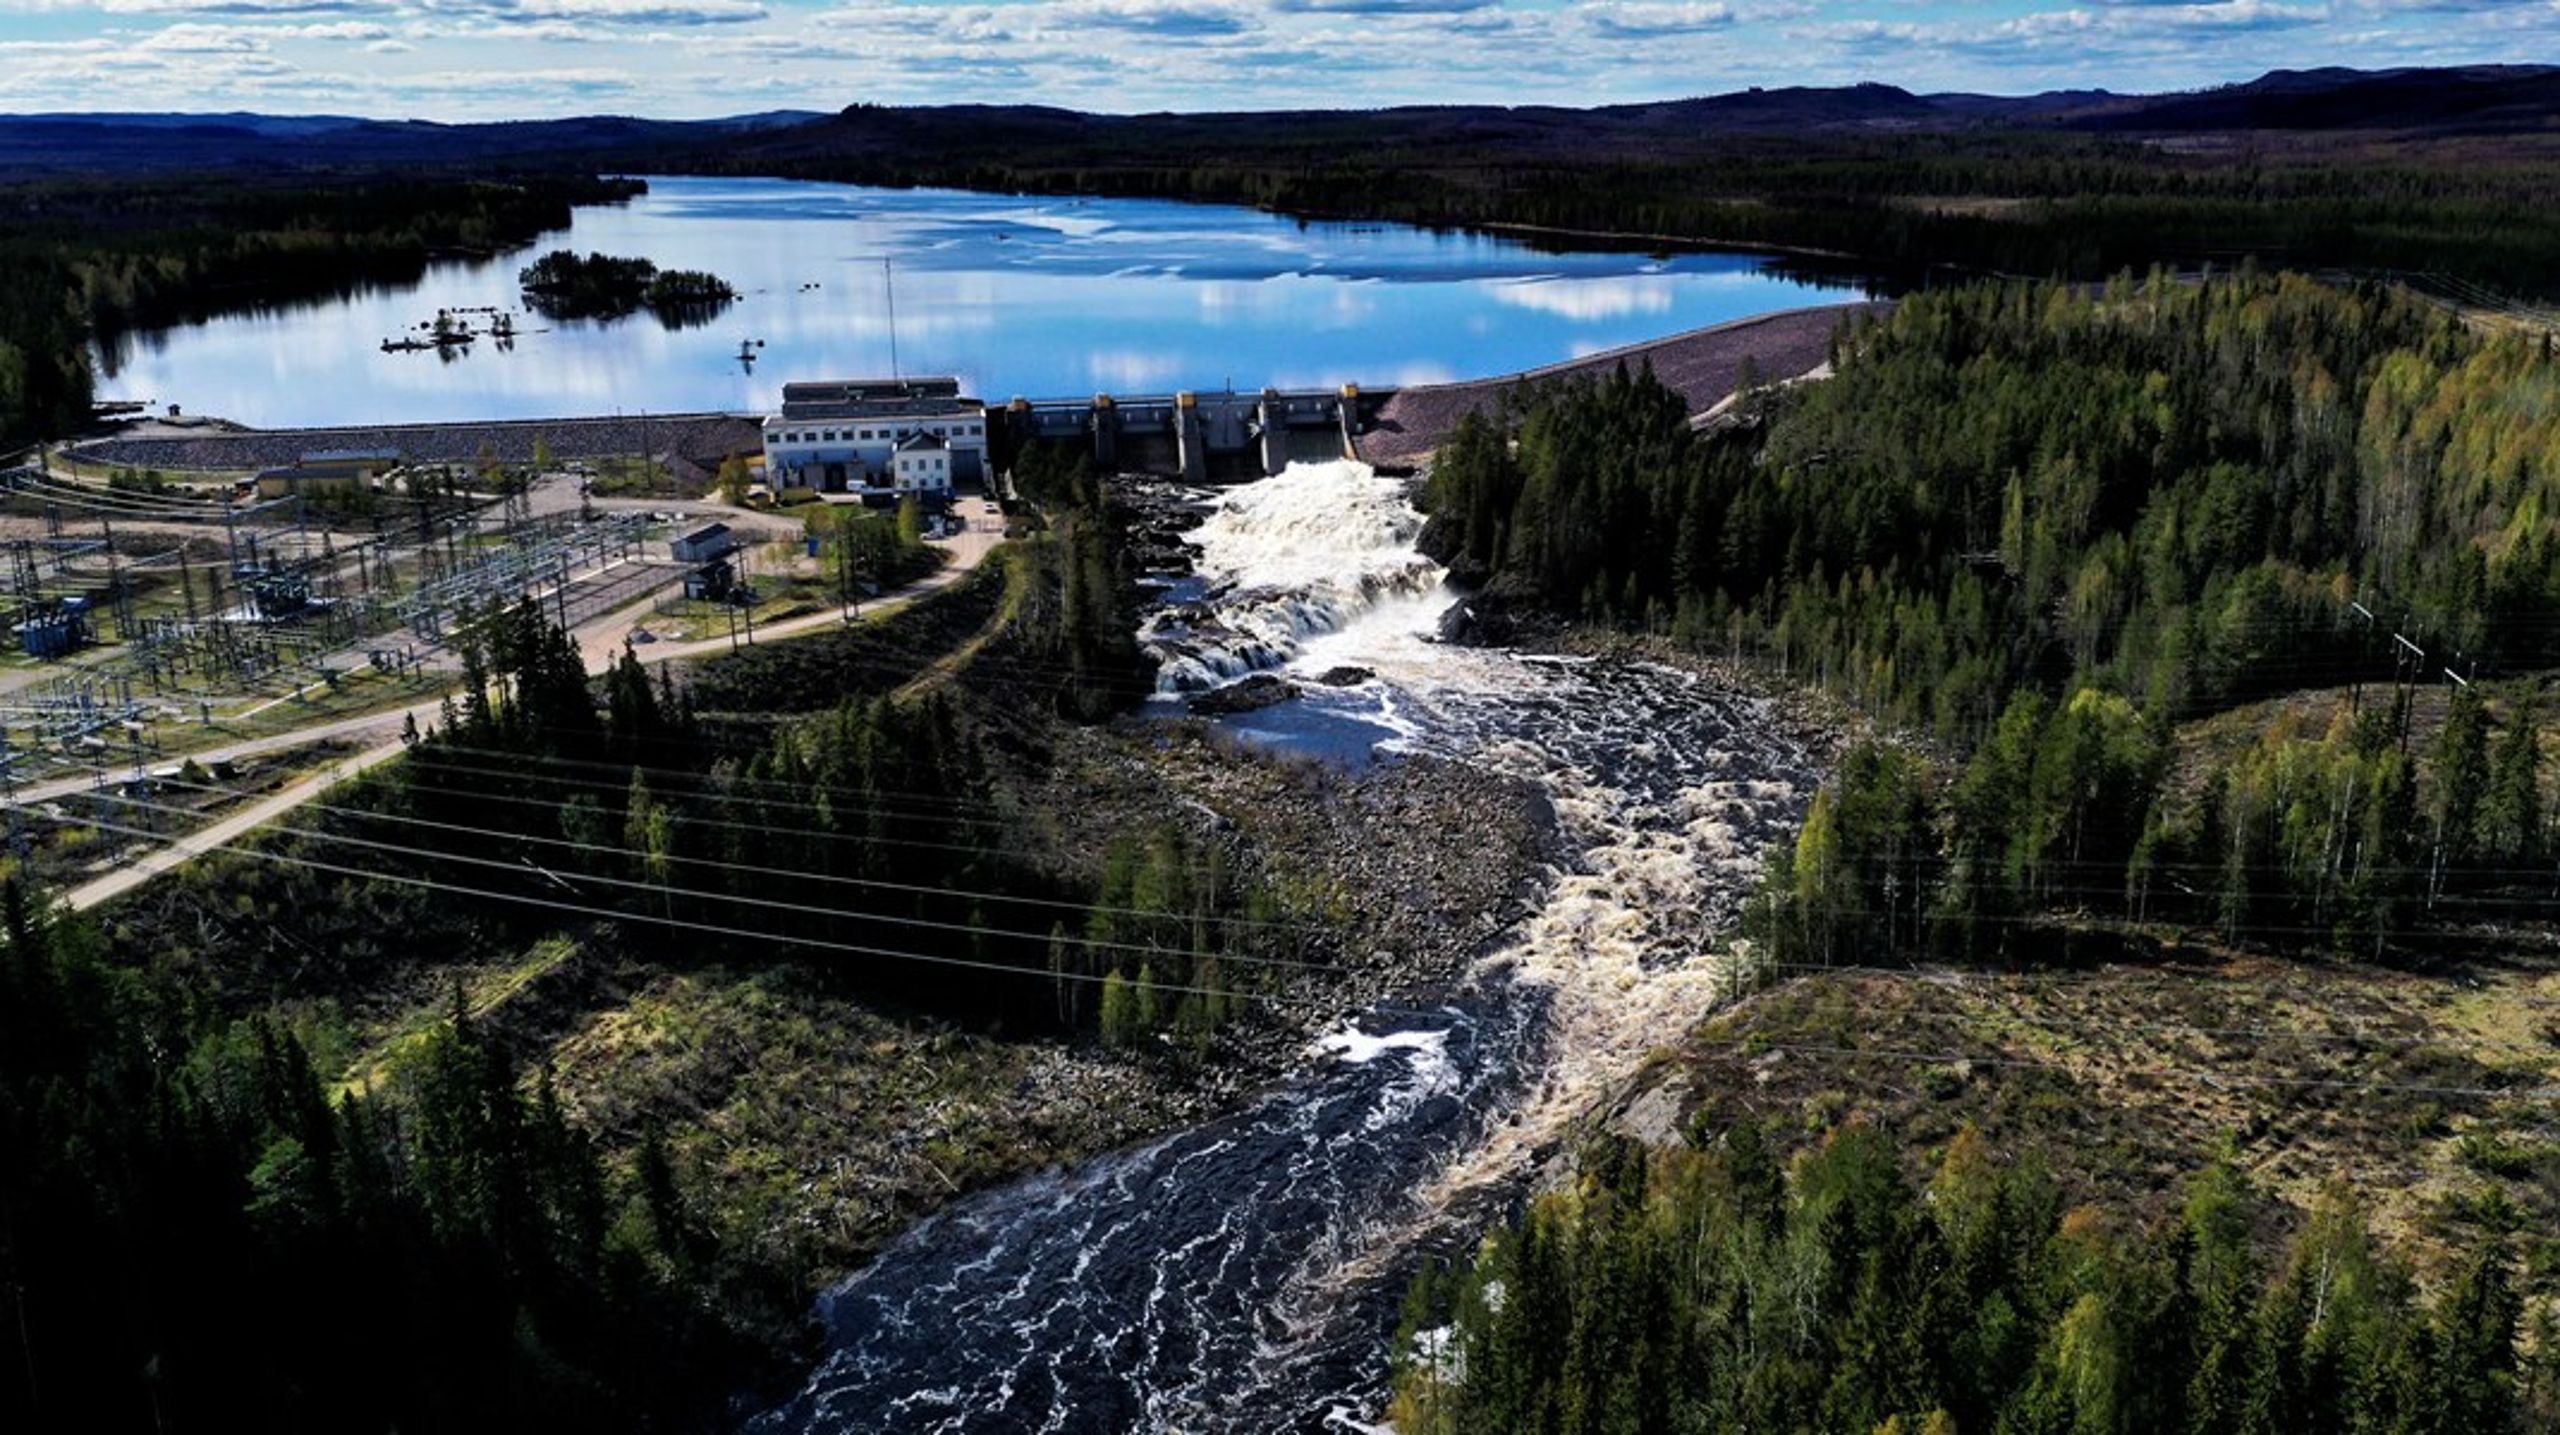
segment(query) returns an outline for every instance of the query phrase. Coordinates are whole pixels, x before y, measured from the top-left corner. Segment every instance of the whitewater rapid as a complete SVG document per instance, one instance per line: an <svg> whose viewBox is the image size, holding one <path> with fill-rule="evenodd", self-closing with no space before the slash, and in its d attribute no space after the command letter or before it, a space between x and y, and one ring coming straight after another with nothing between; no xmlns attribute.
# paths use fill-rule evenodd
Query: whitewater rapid
<svg viewBox="0 0 2560 1435"><path fill-rule="evenodd" d="M1193 537L1210 595L1173 621L1150 620L1147 642L1187 667L1175 687L1205 686L1269 668L1305 677L1348 666L1369 675L1239 720L1271 742L1350 733L1381 755L1428 753L1532 784L1551 800L1567 852L1539 909L1449 1000L1423 1008L1383 1006L1313 1043L1306 1070L1240 1112L1136 1149L965 1201L902 1237L823 1302L831 1353L795 1401L761 1419L759 1430L1078 1431L1343 1430L1373 1419L1384 1394L1386 1336L1420 1253L1468 1239L1596 1101L1723 997L1723 934L1759 876L1761 852L1793 831L1816 777L1817 760L1763 701L1669 666L1613 660L1564 660L1443 645L1430 636L1452 596L1411 544L1422 523L1400 483L1342 464L1304 467L1228 493Z"/></svg>
<svg viewBox="0 0 2560 1435"><path fill-rule="evenodd" d="M1299 658L1315 638L1340 632L1384 605L1424 598L1440 588L1444 570L1413 549L1425 520L1408 499L1403 483L1351 462L1291 465L1276 477L1224 492L1191 538L1200 555L1194 568L1205 595L1197 601L1172 605L1150 616L1140 628L1140 643L1158 663L1158 691L1169 694L1204 691L1250 673L1283 666Z"/></svg>

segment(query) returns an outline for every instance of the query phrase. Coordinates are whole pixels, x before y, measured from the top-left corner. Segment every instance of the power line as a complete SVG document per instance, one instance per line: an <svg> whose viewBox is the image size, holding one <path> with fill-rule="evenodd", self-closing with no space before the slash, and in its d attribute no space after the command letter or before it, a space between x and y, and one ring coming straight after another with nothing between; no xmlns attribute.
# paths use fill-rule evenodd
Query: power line
<svg viewBox="0 0 2560 1435"><path fill-rule="evenodd" d="M238 845L237 841L214 844L245 855L370 880L377 880L612 919L627 919L748 938L980 969L1008 971L1035 977L1096 981L1104 976L1021 967L812 938L808 939L615 909L596 909L510 893L493 892L397 874L376 872ZM2465 1088L2313 1078L2266 1077L2240 1073L2201 1073L2154 1067L2134 1069L2164 1077L2250 1085L2509 1098L2560 1099L2560 1090L2549 1097L2494 1088ZM2170 1023L2133 1024L2113 1023L2111 1030L2206 1036L2231 1035L2279 1039L2352 1041L2379 1047L2432 1048L2465 1044L2332 1033L2281 1032L2262 1028L2210 1028ZM1964 1061L2013 1067L2073 1070L2067 1063L2011 1058L1988 1058L1959 1053L1929 1053L1781 1042L1756 1046L1758 1050L1789 1050L1803 1053L1891 1059L1936 1064ZM330 834L283 829L291 834L440 860L459 861L511 871L513 867L501 860L474 858ZM579 879L688 899L745 901L749 905L789 906L774 902L660 887L647 883L582 874ZM1247 954L1211 953L1170 948L1130 948L1155 953L1296 969L1340 972L1342 968L1255 958ZM1782 965L1809 971L1865 971L1906 977L1913 972L1763 963L1760 968ZM949 929L1044 940L1038 934L927 923ZM1262 998L1259 994L1218 992L1213 989L1167 985L1158 990ZM126 805L191 816L185 809L115 797ZM147 831L99 821L98 826L136 836L158 837ZM2472 1049L2516 1049L2516 1043L2471 1042ZM1961 1019L1961 1013L1915 1013L1928 1018ZM1749 967L1736 974L1748 977ZM629 849L610 849L633 855Z"/></svg>
<svg viewBox="0 0 2560 1435"><path fill-rule="evenodd" d="M986 856L1001 850L985 844L936 842L913 838L848 831L834 834L872 844L909 850L947 852L973 856ZM785 826L687 814L684 819L688 825L712 829L766 833L803 839L829 834L808 826ZM989 819L935 818L931 814L868 806L859 800L859 794L845 794L844 811L902 820L944 820L967 826L1017 830L1018 826ZM497 801L556 810L559 805L537 798L468 789L443 793L476 801ZM596 792L627 794L630 784L587 779L553 777L546 781ZM530 776L521 769L461 768L478 776L496 776L523 783ZM815 801L796 806L775 801L754 804L816 813ZM1183 871L1206 875L1210 869L1196 862L1185 862Z"/></svg>
<svg viewBox="0 0 2560 1435"><path fill-rule="evenodd" d="M1302 924L1139 909L967 889L902 883L671 853L663 856L669 862L793 882L814 882L955 899L990 901L1187 924L1203 922L1226 926L1305 932L1319 929ZM652 854L630 847L464 825L403 814L383 813L313 802L300 807L353 818L508 841L517 841L636 860L650 860ZM659 884L580 873L571 877L638 890L808 912L829 912L947 930L1030 937L1029 933L983 925L912 920L865 912L849 912L699 890L672 889ZM513 865L435 849L372 842L327 831L276 825L271 830L322 841L341 841L440 860L513 869ZM1129 944L1072 936L1067 940L1092 948L1156 952L1184 951L1159 944ZM191 816L190 810L117 794L98 793L95 799ZM172 785L239 799L254 799L256 794L204 784L163 779ZM1267 960L1268 964L1333 970L1332 964ZM1188 951L1189 956L1220 956L1224 954Z"/></svg>
<svg viewBox="0 0 2560 1435"><path fill-rule="evenodd" d="M731 773L609 762L517 755L516 763L498 766L451 762L444 753L505 758L504 750L454 747L439 736L412 750L425 755L412 771L497 777L516 782L537 781L594 791L629 792L631 775L662 779L664 791L698 790L750 808L815 812L817 795L824 794L830 806L900 817L923 817L964 827L1011 827L1019 813L996 801L875 787L847 788L813 782L802 786L775 779L755 780ZM625 773L621 781L570 776L548 770L561 767ZM795 794L791 797L757 797L738 791L742 789L772 788ZM991 813L990 817L954 816L943 808Z"/></svg>
<svg viewBox="0 0 2560 1435"><path fill-rule="evenodd" d="M936 966L1046 980L1102 985L1118 973L1079 973L812 938L789 937L659 914L587 906L544 897L466 887L402 874L383 873L255 847L232 838L209 846L255 859L365 880L568 913L607 922L631 921L703 934ZM1161 993L1287 1005L1292 999L1281 994L1158 983L1152 987ZM93 820L92 826L154 841L166 840L160 833ZM1431 1015L1436 1009L1379 1005L1370 1009L1390 1014Z"/></svg>
<svg viewBox="0 0 2560 1435"><path fill-rule="evenodd" d="M674 860L762 874L921 894L974 895L1018 904L1057 907L1084 913L1098 912L1159 918L1165 914L1099 904L990 893L967 893L962 889L895 882L679 855ZM411 815L311 802L302 807L346 816L407 823L478 835L551 844L565 843L567 839L505 829L476 829ZM686 815L682 819L687 827L750 831L804 838L812 834L807 828L731 822ZM972 849L857 833L838 834L866 845L971 851L1003 856L1001 849ZM1228 925L1304 932L1322 930L1314 924L1227 916L1197 919ZM500 793L474 792L467 795L472 802L500 802L558 812L559 805L542 798ZM154 778L156 783L247 799L255 794L172 778ZM1184 872L1203 872L1198 864L1185 864Z"/></svg>
<svg viewBox="0 0 2560 1435"><path fill-rule="evenodd" d="M982 936L1012 938L1035 944L1063 942L1090 949L1308 971L1342 971L1338 965L1228 951L1209 951L1164 944L1130 943L1055 932L1040 933L976 924L897 916L884 913L813 907L809 904L743 894L708 891L582 872L558 874L536 867L538 874L572 886L587 883L650 894L664 900L728 904L810 916L844 916L902 926ZM273 825L265 830L293 837L438 862L494 869L514 874L522 868L520 863L291 826ZM103 792L94 797L126 807L184 816L195 815L187 809ZM634 849L568 844L645 861L648 854ZM1179 923L1189 920L1179 914L1151 914L1155 919ZM765 934L775 940L797 940L781 934Z"/></svg>
<svg viewBox="0 0 2560 1435"><path fill-rule="evenodd" d="M700 933L1038 979L1102 984L1114 975L1056 971L817 939L797 939L664 915L588 907L547 898L469 888L400 874L385 874L226 842L214 845L257 859L358 878L569 913L606 921L633 921ZM2135 1066L2126 1071L2207 1085L2219 1084L2491 1099L2516 1099L2560 1102L2560 1087L2524 1092L2496 1089L2211 1072ZM1876 1059L1940 1066L1965 1062L2011 1068L2075 1071L2069 1064L2031 1059L1786 1042L1754 1043L1754 1055L1779 1050L1804 1055ZM1286 995L1155 983L1157 992L1257 1002L1276 1007L1292 1004ZM1367 1008L1384 1015L1438 1015L1437 1010L1380 1003ZM146 838L155 834L99 822L102 827ZM1739 1040L1727 1044L1739 1053L1746 1043Z"/></svg>
<svg viewBox="0 0 2560 1435"><path fill-rule="evenodd" d="M1045 906L1088 913L1100 910L1149 920L1304 929L1291 924L1093 906L1054 899L1029 898L965 889L942 888L808 872L783 871L714 859L671 854L668 860L708 868L950 898ZM648 856L639 849L471 826L406 815L312 803L319 811L470 836L521 841L636 860ZM1811 974L1905 977L1929 974L1930 969L1747 960L1737 971L1742 976L1781 970ZM515 870L507 862L288 826L276 830L313 840L335 841L426 858ZM1076 944L1090 948L1185 955L1205 959L1214 957L1311 970L1339 970L1336 966L1235 953L1211 953L1197 949L1077 938ZM580 874L588 880L626 889L798 911L819 911L804 904L777 903L766 899L691 889L671 889L652 883ZM2379 1040L2343 1034L2314 1035L2271 1028L2206 1028L2187 1025L2153 1024L2152 1030L2276 1039ZM1008 928L901 918L884 914L855 912L843 914L936 929L1040 940L1039 934ZM2040 972L2005 974L2010 984L2051 986L2074 980L2094 983L2102 978ZM2268 991L2264 983L2235 983L2207 977L2184 977L2181 984ZM190 810L102 793L104 800L192 817ZM2154 973L2138 978L2103 978L2132 986L2165 986L2178 974ZM212 784L180 782L171 785L237 798L256 796ZM1941 968L1939 974L2000 977L2004 974L1959 972ZM2541 1050L2538 1044L2508 1044L2519 1050ZM2542 1000L2517 994L2518 1002L2537 1005Z"/></svg>

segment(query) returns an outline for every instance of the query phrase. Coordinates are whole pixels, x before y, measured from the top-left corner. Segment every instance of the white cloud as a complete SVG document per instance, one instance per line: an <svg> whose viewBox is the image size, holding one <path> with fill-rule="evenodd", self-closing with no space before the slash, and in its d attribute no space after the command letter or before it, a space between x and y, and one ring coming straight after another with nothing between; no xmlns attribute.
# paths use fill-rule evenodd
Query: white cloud
<svg viewBox="0 0 2560 1435"><path fill-rule="evenodd" d="M268 37L257 29L237 26L179 23L149 33L136 42L137 48L153 51L196 54L265 52L269 47Z"/></svg>
<svg viewBox="0 0 2560 1435"><path fill-rule="evenodd" d="M610 94L618 111L681 116L780 106L827 109L858 98L886 103L1046 103L1117 112L1431 103L1576 104L1635 101L1764 86L1882 80L1916 89L2184 89L2249 78L2274 65L2468 63L2560 52L2560 3L2482 0L1500 0L513 0L0 0L0 13L44 15L15 39L56 46L101 39L112 48L10 50L28 63L0 74L0 108L62 98L83 109L100 102L66 75L158 62L150 87L209 110L257 107L346 111L376 92L443 118L580 113ZM580 66L545 70L536 55L573 54Z"/></svg>
<svg viewBox="0 0 2560 1435"><path fill-rule="evenodd" d="M765 19L771 12L755 0L518 0L514 3L491 5L487 13L503 18L523 17L534 20L572 20L641 25L727 25Z"/></svg>
<svg viewBox="0 0 2560 1435"><path fill-rule="evenodd" d="M114 15L154 15L183 14L227 16L287 15L385 12L392 7L383 0L96 0L95 8Z"/></svg>
<svg viewBox="0 0 2560 1435"><path fill-rule="evenodd" d="M1577 12L1594 31L1606 36L1624 39L1651 39L1728 29L1736 23L1736 13L1729 5L1709 0L1704 3L1662 3L1658 0L1594 0L1579 7Z"/></svg>
<svg viewBox="0 0 2560 1435"><path fill-rule="evenodd" d="M1590 279L1557 278L1524 280L1494 286L1489 293L1503 305L1543 312L1582 323L1669 312L1675 303L1672 282L1660 276L1627 276Z"/></svg>

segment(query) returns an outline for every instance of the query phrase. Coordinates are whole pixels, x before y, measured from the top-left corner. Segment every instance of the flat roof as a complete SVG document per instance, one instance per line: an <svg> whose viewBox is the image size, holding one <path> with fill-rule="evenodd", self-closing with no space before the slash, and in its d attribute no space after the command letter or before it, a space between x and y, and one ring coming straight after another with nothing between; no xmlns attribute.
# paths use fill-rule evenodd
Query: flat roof
<svg viewBox="0 0 2560 1435"><path fill-rule="evenodd" d="M911 378L864 378L786 383L783 392L784 401L807 400L825 402L864 398L959 397L959 380L952 376L923 376Z"/></svg>
<svg viewBox="0 0 2560 1435"><path fill-rule="evenodd" d="M961 395L956 377L930 377L904 380L865 379L788 383L784 386L780 420L794 421L976 412L984 409L983 402Z"/></svg>

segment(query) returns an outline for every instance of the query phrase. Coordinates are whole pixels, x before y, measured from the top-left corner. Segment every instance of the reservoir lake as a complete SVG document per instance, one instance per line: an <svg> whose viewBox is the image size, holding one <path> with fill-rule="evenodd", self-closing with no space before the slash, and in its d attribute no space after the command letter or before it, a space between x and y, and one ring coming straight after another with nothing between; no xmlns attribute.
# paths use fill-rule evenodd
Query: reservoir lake
<svg viewBox="0 0 2560 1435"><path fill-rule="evenodd" d="M704 411L770 411L784 382L892 373L954 374L984 399L1357 384L1381 388L1504 375L1715 323L1852 296L1849 286L1782 272L1768 256L1734 253L1546 252L1511 238L1378 224L1304 222L1251 209L1164 201L1030 197L743 178L651 178L649 193L623 204L579 208L570 227L495 260L435 264L420 281L120 337L100 352L101 394L267 427ZM740 301L695 327L671 328L647 311L614 321L554 321L524 313L516 273L552 248L647 258L663 268L709 269L740 290ZM507 346L486 337L457 351L382 352L382 341L416 333L439 310L516 310L520 332Z"/></svg>

